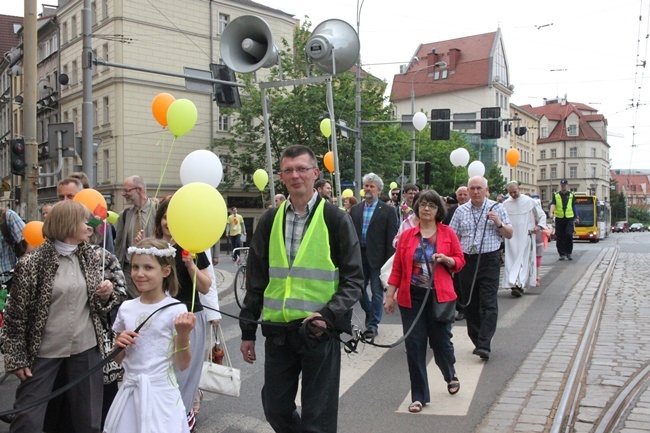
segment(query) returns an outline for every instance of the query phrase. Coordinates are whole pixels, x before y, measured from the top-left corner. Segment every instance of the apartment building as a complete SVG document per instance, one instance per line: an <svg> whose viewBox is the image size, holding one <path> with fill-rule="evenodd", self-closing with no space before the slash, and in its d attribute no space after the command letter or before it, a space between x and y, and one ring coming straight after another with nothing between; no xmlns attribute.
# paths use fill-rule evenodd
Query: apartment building
<svg viewBox="0 0 650 433"><path fill-rule="evenodd" d="M595 195L601 200L610 201L610 170L609 145L607 141L607 119L595 109L585 104L569 102L566 98L547 100L545 105L538 107L524 105L520 108L539 118L539 135L537 143L537 165L538 169L537 182L542 202L549 200L553 193L559 189L560 179L568 179L570 190Z"/></svg>
<svg viewBox="0 0 650 433"><path fill-rule="evenodd" d="M395 105L397 118L411 114L411 94L413 94L414 112L424 111L428 118L432 109L451 109L452 127L465 135L466 141L479 152L479 158L488 169L494 163L499 165L504 176L508 180L512 179L505 155L511 144L511 140L503 134L499 139L480 139L480 123L471 121L481 118L481 108L500 107L501 117L507 117L510 111L510 99L514 91L514 86L511 81L506 52L501 29L494 32L454 39L423 44L418 47L409 64L403 66L400 74L394 75L390 100Z"/></svg>
<svg viewBox="0 0 650 433"><path fill-rule="evenodd" d="M298 22L290 14L247 0L190 0L182 2L167 0L91 0L92 57L107 62L139 69L134 70L91 63L82 53L82 0L60 0L55 20L58 31L58 67L55 72L39 62L41 82L40 105L53 96L57 99L61 123L74 123L76 137L82 136L83 94L83 69L90 67L92 71L92 134L95 151L93 158L96 169L96 189L104 195L112 210L120 212L126 205L120 193L123 179L136 173L145 179L153 195L160 182L159 198L181 187L179 168L186 155L194 150L210 148L216 138L228 133L232 120L220 112L210 93L188 90L184 79L148 72L141 69L184 74L184 67L208 71L210 63L221 63L219 52L220 36L229 22L242 15L257 15L267 22L276 41L282 38L292 41L293 31ZM192 131L176 139L156 122L151 112L151 103L156 95L163 92L172 94L176 99L185 98L191 100L198 109L198 120ZM59 175L42 181L39 190L39 203L54 200L56 182L81 166L79 155L66 158ZM234 201L241 208L248 207L240 203L253 203L260 196L258 191L244 191L245 179L235 179L235 187L223 194L229 204ZM42 160L42 169L49 172L58 161ZM265 71L260 69L257 78L263 80ZM222 160L227 161L229 155L221 153ZM46 128L42 125L41 132L46 135ZM227 163L223 175L228 176ZM51 111L43 108L44 116Z"/></svg>

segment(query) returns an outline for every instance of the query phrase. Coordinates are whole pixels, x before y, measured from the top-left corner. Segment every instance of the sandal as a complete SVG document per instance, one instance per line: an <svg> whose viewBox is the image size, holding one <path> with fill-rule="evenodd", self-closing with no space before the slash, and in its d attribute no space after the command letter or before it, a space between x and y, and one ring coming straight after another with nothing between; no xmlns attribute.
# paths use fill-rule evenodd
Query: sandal
<svg viewBox="0 0 650 433"><path fill-rule="evenodd" d="M422 403L418 401L415 401L409 405L408 410L409 412L414 413L418 413L422 411L423 404Z"/></svg>
<svg viewBox="0 0 650 433"><path fill-rule="evenodd" d="M198 416L201 411L201 405L204 395L203 397L203 392L199 389L198 389L194 400L192 409L194 413L195 416Z"/></svg>
<svg viewBox="0 0 650 433"><path fill-rule="evenodd" d="M460 389L460 383L457 377L455 375L450 382L449 381L447 387L449 394L454 395L458 393Z"/></svg>

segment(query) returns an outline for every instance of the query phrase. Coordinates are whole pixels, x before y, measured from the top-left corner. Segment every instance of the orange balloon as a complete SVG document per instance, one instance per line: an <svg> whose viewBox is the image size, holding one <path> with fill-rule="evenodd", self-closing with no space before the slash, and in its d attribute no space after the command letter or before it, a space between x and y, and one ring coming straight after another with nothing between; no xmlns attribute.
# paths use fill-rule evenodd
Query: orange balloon
<svg viewBox="0 0 650 433"><path fill-rule="evenodd" d="M175 102L175 98L171 95L167 93L160 93L153 99L152 106L152 111L153 115L156 120L163 128L168 125L167 118L167 111L170 105Z"/></svg>
<svg viewBox="0 0 650 433"><path fill-rule="evenodd" d="M512 148L507 151L506 155L506 159L509 165L513 167L517 165L520 159L520 154L518 150L514 148Z"/></svg>
<svg viewBox="0 0 650 433"><path fill-rule="evenodd" d="M323 157L323 161L324 165L329 172L333 173L335 168L334 161L334 156L332 151L328 151Z"/></svg>
<svg viewBox="0 0 650 433"><path fill-rule="evenodd" d="M108 208L107 207L106 201L102 194L94 189L84 189L76 194L73 200L81 203L93 213L96 209L99 204L104 208Z"/></svg>
<svg viewBox="0 0 650 433"><path fill-rule="evenodd" d="M45 240L44 236L42 231L44 223L40 221L31 221L24 226L23 232L23 236L26 242L33 247L37 247L42 244Z"/></svg>

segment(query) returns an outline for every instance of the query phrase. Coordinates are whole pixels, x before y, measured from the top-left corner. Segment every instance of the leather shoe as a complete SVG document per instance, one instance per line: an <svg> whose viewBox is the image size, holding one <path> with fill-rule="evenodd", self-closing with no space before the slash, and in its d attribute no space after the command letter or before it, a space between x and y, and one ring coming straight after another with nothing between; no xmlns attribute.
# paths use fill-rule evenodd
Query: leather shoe
<svg viewBox="0 0 650 433"><path fill-rule="evenodd" d="M520 288L515 286L511 288L511 296L517 298L521 297L523 293L523 290Z"/></svg>
<svg viewBox="0 0 650 433"><path fill-rule="evenodd" d="M488 360L489 360L490 355L490 351L486 349L482 348L478 347L480 348L475 348L472 353L478 356L482 359L487 361Z"/></svg>
<svg viewBox="0 0 650 433"><path fill-rule="evenodd" d="M465 313L459 311L455 319L457 321L465 320Z"/></svg>

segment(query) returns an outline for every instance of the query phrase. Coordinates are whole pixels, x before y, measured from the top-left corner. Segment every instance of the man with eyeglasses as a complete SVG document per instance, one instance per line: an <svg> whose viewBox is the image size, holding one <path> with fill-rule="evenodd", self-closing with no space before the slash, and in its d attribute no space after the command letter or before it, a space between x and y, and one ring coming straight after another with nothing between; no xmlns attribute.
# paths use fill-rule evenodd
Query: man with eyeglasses
<svg viewBox="0 0 650 433"><path fill-rule="evenodd" d="M131 267L128 260L127 251L128 247L133 246L137 241L145 237L151 237L154 233L154 223L157 207L155 202L147 196L147 189L146 184L140 176L134 175L125 179L123 183L123 187L121 192L127 204L132 206L123 210L120 214L116 226L115 253L123 269L127 285L127 291L130 298L134 298L139 296L139 292L131 280Z"/></svg>
<svg viewBox="0 0 650 433"><path fill-rule="evenodd" d="M341 347L338 337L341 332L351 333L352 306L360 299L363 279L359 242L348 214L320 196L314 187L319 171L314 153L306 146L297 145L286 148L282 154L280 178L289 192L287 201L263 214L251 241L248 259L246 296L240 315L242 319L258 320L263 312L262 334L266 337L264 369L265 382L262 391L262 401L266 419L276 432L304 432L335 433L337 425L341 356ZM240 326L242 333L241 353L245 362L252 364L256 359L255 344L257 324L242 320ZM300 415L296 410L295 397L302 376L302 409Z"/></svg>
<svg viewBox="0 0 650 433"><path fill-rule="evenodd" d="M378 199L384 185L382 179L374 173L369 173L363 177L364 200L351 208L350 214L360 242L363 265L364 279L363 293L361 301L361 306L366 314L364 338L372 342L378 334L378 327L381 320L383 311L384 289L380 277L382 267L395 252L393 241L397 233L397 227L396 214L391 206ZM370 296L365 290L369 282L370 288Z"/></svg>

